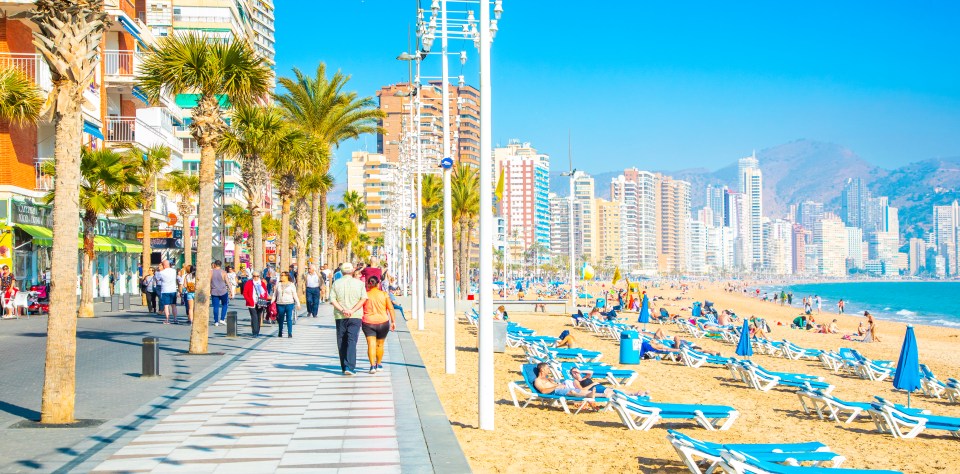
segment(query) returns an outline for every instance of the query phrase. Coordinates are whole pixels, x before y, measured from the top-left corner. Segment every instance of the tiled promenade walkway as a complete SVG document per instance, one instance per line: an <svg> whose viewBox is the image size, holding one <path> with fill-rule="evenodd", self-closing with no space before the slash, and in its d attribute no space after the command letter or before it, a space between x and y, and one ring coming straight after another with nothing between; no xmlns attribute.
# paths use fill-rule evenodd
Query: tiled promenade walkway
<svg viewBox="0 0 960 474"><path fill-rule="evenodd" d="M362 337L358 347L358 368L361 372L348 378L341 374L336 351L334 324L328 306L319 319L301 318L292 338L269 338L228 372L96 466L92 472L188 472L192 473L343 472L458 472L469 469L452 434L431 441L431 434L419 420L423 413L436 413L436 407L423 409L410 388L419 382L407 370L423 370L421 362L406 363L400 337L412 344L402 327L388 339L385 369L377 374L367 374L366 345ZM433 459L439 450L444 455Z"/></svg>

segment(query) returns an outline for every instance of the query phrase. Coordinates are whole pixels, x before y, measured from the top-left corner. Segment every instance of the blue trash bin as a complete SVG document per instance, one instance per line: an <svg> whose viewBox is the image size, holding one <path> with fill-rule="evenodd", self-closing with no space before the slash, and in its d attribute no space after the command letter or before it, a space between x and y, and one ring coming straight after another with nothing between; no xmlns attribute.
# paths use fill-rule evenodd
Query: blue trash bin
<svg viewBox="0 0 960 474"><path fill-rule="evenodd" d="M606 299L604 298L597 298L595 304L596 302L595 306L600 309L604 309L606 305Z"/></svg>
<svg viewBox="0 0 960 474"><path fill-rule="evenodd" d="M619 364L639 364L641 355L640 353L641 341L638 332L634 330L626 330L621 333Z"/></svg>

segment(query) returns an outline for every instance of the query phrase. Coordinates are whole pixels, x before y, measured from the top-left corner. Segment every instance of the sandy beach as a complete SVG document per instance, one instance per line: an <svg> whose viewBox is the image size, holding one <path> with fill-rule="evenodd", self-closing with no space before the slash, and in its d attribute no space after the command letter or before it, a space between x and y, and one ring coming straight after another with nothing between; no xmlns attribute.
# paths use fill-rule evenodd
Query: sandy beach
<svg viewBox="0 0 960 474"><path fill-rule="evenodd" d="M869 417L845 425L804 414L794 388L776 388L764 394L730 378L729 369L717 367L690 368L672 361L643 360L639 365L629 366L640 374L630 388L649 391L653 400L662 402L721 404L733 406L742 414L729 431L708 431L692 423L661 422L648 431L628 431L613 411L567 415L560 409L535 404L521 410L512 404L507 383L520 379L519 368L525 359L521 348L508 348L505 354L495 354L495 431L477 430L477 358L475 329L461 318L457 325L457 374L444 374L443 321L440 313L427 313L425 331L411 330L454 430L475 472L688 472L666 438L666 428L677 429L697 438L718 442L777 442L820 441L847 458L842 467L899 470L912 473L950 472L960 461L960 441L943 432L929 431L911 440L899 440L877 432ZM829 335L789 329L789 323L801 310L725 291L717 283L693 289L685 293L667 288L648 288L650 294L666 298L665 305L671 313L688 315L691 301L708 299L719 309L731 309L742 317L753 315L765 317L773 327L772 340L787 339L803 347L823 349L854 347L870 359L897 360L906 325L878 320L880 343L866 344L842 340L840 335ZM820 375L836 387L833 395L849 401L870 401L875 394L897 403L907 403L907 394L893 389L891 381L877 382L829 372L816 361L798 361L758 354L752 359L770 370ZM956 352L960 330L940 327L916 326L920 357L941 379L960 376L960 353ZM510 319L544 335L556 335L572 326L568 314L510 313ZM603 351L602 362L618 365L618 345L584 330L574 329L579 347ZM930 409L936 415L960 417L960 405L914 393L912 406ZM863 317L824 312L816 321L825 323L837 318L842 333L853 333ZM734 355L735 346L704 338L695 343L728 356ZM677 334L677 326L665 325L666 334ZM805 295L795 295L794 303Z"/></svg>

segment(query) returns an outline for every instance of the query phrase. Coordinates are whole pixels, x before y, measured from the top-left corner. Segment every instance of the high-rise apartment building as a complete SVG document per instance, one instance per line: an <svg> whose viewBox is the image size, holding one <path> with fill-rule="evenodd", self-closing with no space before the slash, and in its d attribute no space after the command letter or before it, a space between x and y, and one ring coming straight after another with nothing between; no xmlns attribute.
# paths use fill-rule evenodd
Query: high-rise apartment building
<svg viewBox="0 0 960 474"><path fill-rule="evenodd" d="M787 275L792 273L794 265L793 258L793 223L782 219L765 219L763 223L765 248L763 254L765 259L762 266L770 272L777 275Z"/></svg>
<svg viewBox="0 0 960 474"><path fill-rule="evenodd" d="M822 218L824 211L823 203L811 201L808 200L801 203L797 206L797 213L795 221L808 231L812 231L816 222Z"/></svg>
<svg viewBox="0 0 960 474"><path fill-rule="evenodd" d="M807 268L806 263L806 243L809 238L810 230L805 229L801 224L794 223L792 227L792 256L793 264L792 273L795 275L801 275L805 274Z"/></svg>
<svg viewBox="0 0 960 474"><path fill-rule="evenodd" d="M605 200L601 198L596 198L594 206L596 210L597 222L597 245L599 257L595 263L613 268L620 267L623 271L621 233L621 228L623 224L621 218L621 206L619 202Z"/></svg>
<svg viewBox="0 0 960 474"><path fill-rule="evenodd" d="M611 180L610 197L612 202L616 202L620 205L621 233L620 241L622 246L620 252L622 270L631 271L638 269L640 251L638 233L639 229L638 218L638 184L633 180L628 180L623 174Z"/></svg>
<svg viewBox="0 0 960 474"><path fill-rule="evenodd" d="M570 246L574 240L570 238L570 228L569 224L570 212L570 199L567 197L560 197L553 193L548 194L550 225L550 253L556 263L558 258L563 257L568 259L570 254Z"/></svg>
<svg viewBox="0 0 960 474"><path fill-rule="evenodd" d="M908 268L909 274L914 276L918 275L925 270L927 255L927 244L924 240L917 238L912 238L909 240L908 253Z"/></svg>
<svg viewBox="0 0 960 474"><path fill-rule="evenodd" d="M382 154L371 153L363 151L353 151L351 161L347 163L347 189L359 194L366 206L368 221L362 225L361 230L372 237L377 237L382 235L385 228L387 217L391 211L390 206L394 199L394 184L397 177L397 164L388 162Z"/></svg>
<svg viewBox="0 0 960 474"><path fill-rule="evenodd" d="M762 174L758 161L754 155L750 157L741 158L738 163L739 181L739 191L742 193L746 210L746 227L750 244L750 251L745 262L747 268L757 270L763 265L764 259L763 253L764 249L763 236Z"/></svg>
<svg viewBox="0 0 960 474"><path fill-rule="evenodd" d="M744 194L727 189L725 197L724 210L725 227L731 228L733 257L731 267L741 271L752 270L752 258L753 254L752 247L753 240L750 236L749 217L749 212Z"/></svg>
<svg viewBox="0 0 960 474"><path fill-rule="evenodd" d="M549 174L550 160L548 155L539 153L528 143L511 140L507 146L494 149L494 169L498 177L503 172L504 182L501 208L505 219L507 233L512 239L521 241L524 249L534 248L535 243L539 251L541 263L548 261L551 243L550 234Z"/></svg>
<svg viewBox="0 0 960 474"><path fill-rule="evenodd" d="M724 212L724 203L725 197L728 187L721 185L707 185L706 192L705 208L711 209L712 218L711 222L704 222L705 225L716 227L722 227L725 221Z"/></svg>
<svg viewBox="0 0 960 474"><path fill-rule="evenodd" d="M627 170L626 177L636 183L637 203L637 270L645 275L653 275L657 273L659 260L658 255L660 237L659 228L660 203L658 199L660 195L658 175L647 171L635 171Z"/></svg>
<svg viewBox="0 0 960 474"><path fill-rule="evenodd" d="M707 266L708 230L707 225L700 221L692 219L689 223L689 240L687 264L688 270L691 273L700 275L705 273L709 270Z"/></svg>
<svg viewBox="0 0 960 474"><path fill-rule="evenodd" d="M848 178L841 193L841 217L846 225L852 227L858 227L863 229L867 211L867 204L870 194L861 178Z"/></svg>
<svg viewBox="0 0 960 474"><path fill-rule="evenodd" d="M960 204L956 200L950 205L934 206L933 213L933 233L935 251L944 258L944 271L947 276L957 275L960 268L958 264L960 253L958 249L960 241Z"/></svg>
<svg viewBox="0 0 960 474"><path fill-rule="evenodd" d="M817 266L818 272L821 276L836 277L844 277L847 273L846 263L848 248L848 234L843 221L837 216L831 213L825 213L822 219L815 224L813 234L813 243L817 250Z"/></svg>
<svg viewBox="0 0 960 474"><path fill-rule="evenodd" d="M480 143L479 138L479 110L480 92L473 86L449 84L449 108L451 127L449 132L454 161L468 164L475 167L479 166ZM399 83L382 87L377 93L380 109L386 116L380 123L385 132L377 135L377 151L385 156L388 161L393 162L400 161L400 143L404 135L404 130L413 130L414 122L411 117L411 99L409 83ZM419 101L412 102L420 105L420 136L424 138L422 142L424 159L437 163L442 157L443 128L442 115L442 85L438 82L421 85Z"/></svg>
<svg viewBox="0 0 960 474"><path fill-rule="evenodd" d="M583 256L591 262L596 263L599 256L599 249L597 245L597 224L595 204L595 183L593 177L581 171L577 171L574 176L574 199L577 204L575 216L575 243L582 253L576 256L579 258Z"/></svg>
<svg viewBox="0 0 960 474"><path fill-rule="evenodd" d="M688 182L661 175L656 175L659 182L659 214L658 225L660 233L660 243L658 251L658 268L661 274L681 274L687 271L687 261L689 250L690 192L690 186Z"/></svg>
<svg viewBox="0 0 960 474"><path fill-rule="evenodd" d="M862 228L846 226L847 236L847 269L863 269L865 261L864 256L864 242Z"/></svg>

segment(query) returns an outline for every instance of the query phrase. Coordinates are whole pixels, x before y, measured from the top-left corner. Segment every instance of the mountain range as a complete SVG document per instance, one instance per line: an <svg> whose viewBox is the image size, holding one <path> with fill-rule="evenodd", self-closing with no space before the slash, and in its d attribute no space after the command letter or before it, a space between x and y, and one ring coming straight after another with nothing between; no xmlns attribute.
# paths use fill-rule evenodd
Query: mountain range
<svg viewBox="0 0 960 474"><path fill-rule="evenodd" d="M960 157L927 159L915 162L890 170L873 165L842 145L805 139L801 139L758 151L756 155L763 173L763 194L764 214L771 217L782 217L786 215L790 205L807 200L823 202L826 210L839 213L841 191L848 178L862 178L873 196L889 196L891 205L899 208L900 227L905 238L922 237L929 231L932 218L932 206L946 204L960 198ZM704 205L706 185L713 184L737 188L737 164L735 160L729 165L713 171L704 168L677 170L657 170L661 173L691 182L691 204L695 209ZM609 199L610 181L622 172L614 171L594 174L596 196ZM551 172L550 191L562 196L569 195L569 181L558 172Z"/></svg>

